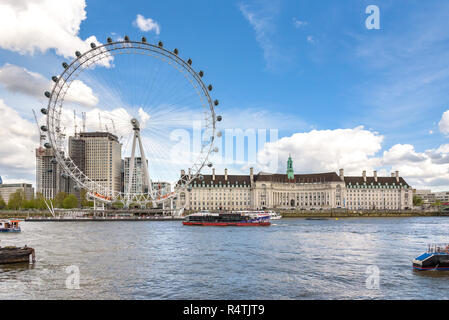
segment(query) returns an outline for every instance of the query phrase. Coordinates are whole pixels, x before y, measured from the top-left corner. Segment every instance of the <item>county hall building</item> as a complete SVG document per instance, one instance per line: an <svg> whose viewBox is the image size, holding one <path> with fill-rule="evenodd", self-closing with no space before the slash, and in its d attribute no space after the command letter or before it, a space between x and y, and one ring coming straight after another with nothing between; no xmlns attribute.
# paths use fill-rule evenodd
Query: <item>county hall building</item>
<svg viewBox="0 0 449 320"><path fill-rule="evenodd" d="M195 179L187 189L183 189L178 196L177 205L188 210L208 210L212 211L225 210L278 209L318 210L322 209L343 208L354 210L378 210L382 209L395 210L402 210L412 207L413 190L397 171L389 177L378 177L376 170L369 178L364 170L361 176L344 176L344 170L340 169L338 174L334 172L307 174L294 174L292 160L289 156L286 174L273 174L261 172L255 175L251 167L248 175L228 175L226 168L223 175L216 175L214 168L211 175L204 175L202 179Z"/></svg>

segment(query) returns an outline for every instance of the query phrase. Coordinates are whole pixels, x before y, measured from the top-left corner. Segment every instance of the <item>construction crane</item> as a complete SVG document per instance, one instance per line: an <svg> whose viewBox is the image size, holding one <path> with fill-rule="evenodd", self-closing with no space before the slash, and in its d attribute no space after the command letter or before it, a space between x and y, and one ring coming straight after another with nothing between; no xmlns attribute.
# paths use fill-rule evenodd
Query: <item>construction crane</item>
<svg viewBox="0 0 449 320"><path fill-rule="evenodd" d="M76 139L77 135L77 128L76 115L76 111L75 109L73 110L74 116L74 136Z"/></svg>
<svg viewBox="0 0 449 320"><path fill-rule="evenodd" d="M82 112L82 118L83 128L83 132L86 132L86 112Z"/></svg>
<svg viewBox="0 0 449 320"><path fill-rule="evenodd" d="M42 133L40 126L39 128L39 124L36 113L33 108L32 111L34 115L35 121L38 129L39 137L39 147L42 147L42 142L46 139L46 135Z"/></svg>

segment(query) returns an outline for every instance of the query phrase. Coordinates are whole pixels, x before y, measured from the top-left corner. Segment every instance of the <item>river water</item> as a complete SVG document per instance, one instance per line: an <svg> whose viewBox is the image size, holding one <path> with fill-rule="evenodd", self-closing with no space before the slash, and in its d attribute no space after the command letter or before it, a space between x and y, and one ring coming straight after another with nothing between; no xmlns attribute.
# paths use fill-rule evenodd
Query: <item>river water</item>
<svg viewBox="0 0 449 320"><path fill-rule="evenodd" d="M271 227L199 227L183 226L180 221L114 222L22 222L22 234L0 234L1 245L27 245L35 248L37 261L34 265L20 265L0 266L0 299L449 299L449 273L435 271L417 272L412 270L411 260L425 250L428 242L449 242L449 219L442 217L417 217L413 218L354 218L321 220L285 219L274 221ZM79 290L76 284L79 277Z"/></svg>

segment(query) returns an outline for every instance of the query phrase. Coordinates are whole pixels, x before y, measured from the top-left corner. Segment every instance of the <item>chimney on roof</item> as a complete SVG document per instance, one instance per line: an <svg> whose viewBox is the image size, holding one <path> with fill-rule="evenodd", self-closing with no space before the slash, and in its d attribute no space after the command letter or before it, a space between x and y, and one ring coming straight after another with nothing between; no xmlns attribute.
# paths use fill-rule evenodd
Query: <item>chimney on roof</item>
<svg viewBox="0 0 449 320"><path fill-rule="evenodd" d="M253 182L254 178L253 167L251 167L250 170L250 178L251 184Z"/></svg>
<svg viewBox="0 0 449 320"><path fill-rule="evenodd" d="M399 171L395 171L395 174L396 180L399 184Z"/></svg>
<svg viewBox="0 0 449 320"><path fill-rule="evenodd" d="M191 174L191 168L189 168L188 171L188 177L190 180Z"/></svg>
<svg viewBox="0 0 449 320"><path fill-rule="evenodd" d="M365 181L366 183L366 173L365 169L362 173L364 183Z"/></svg>
<svg viewBox="0 0 449 320"><path fill-rule="evenodd" d="M339 176L342 181L344 181L344 169L339 169Z"/></svg>
<svg viewBox="0 0 449 320"><path fill-rule="evenodd" d="M184 176L185 176L185 170L181 170L181 177Z"/></svg>
<svg viewBox="0 0 449 320"><path fill-rule="evenodd" d="M376 169L373 173L375 183L376 181L377 183L377 173Z"/></svg>
<svg viewBox="0 0 449 320"><path fill-rule="evenodd" d="M225 173L225 180L226 182L228 178L227 169L226 167L224 171Z"/></svg>
<svg viewBox="0 0 449 320"><path fill-rule="evenodd" d="M394 177L395 176L394 172L391 172L391 177Z"/></svg>
<svg viewBox="0 0 449 320"><path fill-rule="evenodd" d="M212 168L212 180L215 181L215 168Z"/></svg>

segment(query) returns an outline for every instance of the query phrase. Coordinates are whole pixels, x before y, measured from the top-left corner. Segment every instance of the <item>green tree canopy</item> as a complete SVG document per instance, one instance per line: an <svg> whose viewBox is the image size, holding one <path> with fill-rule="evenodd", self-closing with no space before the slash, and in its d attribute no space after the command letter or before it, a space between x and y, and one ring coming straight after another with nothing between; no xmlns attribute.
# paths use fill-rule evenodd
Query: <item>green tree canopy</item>
<svg viewBox="0 0 449 320"><path fill-rule="evenodd" d="M6 203L1 195L0 196L0 210L5 209L6 207Z"/></svg>
<svg viewBox="0 0 449 320"><path fill-rule="evenodd" d="M17 210L23 208L25 204L26 199L25 198L24 191L21 189L17 189L16 192L12 193L9 198L8 205L8 209L15 210Z"/></svg>
<svg viewBox="0 0 449 320"><path fill-rule="evenodd" d="M78 207L78 200L75 195L71 194L70 194L63 200L63 204L62 207L66 209L69 209Z"/></svg>
<svg viewBox="0 0 449 320"><path fill-rule="evenodd" d="M422 199L420 196L415 196L417 195L413 196L413 205L416 206L422 205L423 200Z"/></svg>
<svg viewBox="0 0 449 320"><path fill-rule="evenodd" d="M60 192L55 196L54 201L54 206L57 208L63 208L63 202L67 195L65 192Z"/></svg>

